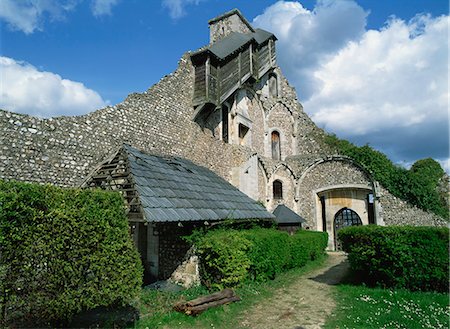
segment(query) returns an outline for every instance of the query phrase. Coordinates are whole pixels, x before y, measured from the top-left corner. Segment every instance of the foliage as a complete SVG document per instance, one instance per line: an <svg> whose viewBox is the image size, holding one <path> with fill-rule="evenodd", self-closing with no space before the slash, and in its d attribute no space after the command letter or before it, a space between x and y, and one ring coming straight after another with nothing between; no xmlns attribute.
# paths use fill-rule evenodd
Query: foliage
<svg viewBox="0 0 450 329"><path fill-rule="evenodd" d="M290 245L291 263L288 267L295 267L304 266L308 261L317 259L322 255L328 244L328 235L323 233L324 232L306 231L300 230L294 235L290 237Z"/></svg>
<svg viewBox="0 0 450 329"><path fill-rule="evenodd" d="M449 328L450 320L449 298L448 293L444 294L427 292L413 292L405 290L390 290L361 286L341 285L337 287L335 298L337 306L332 316L328 320L324 327L329 329L340 328L365 328L369 329L392 328L416 329L423 328Z"/></svg>
<svg viewBox="0 0 450 329"><path fill-rule="evenodd" d="M247 255L250 261L250 267L248 271L249 279L256 281L265 281L269 279L274 279L276 275L286 270L290 263L289 235L283 232L273 229L261 229L244 230L239 233L246 239L251 242Z"/></svg>
<svg viewBox="0 0 450 329"><path fill-rule="evenodd" d="M338 233L338 237L341 241L343 250L349 254L348 258L352 269L369 285L380 285L386 287L406 288L411 290L438 291L447 291L449 266L448 256L449 248L449 228L397 226L384 227L368 225L370 226L355 226L342 229Z"/></svg>
<svg viewBox="0 0 450 329"><path fill-rule="evenodd" d="M322 255L327 244L327 234L322 232L306 232L301 231L291 237L287 233L274 229L256 228L247 230L211 230L202 236L195 234L195 243L200 260L200 267L202 280L207 286L219 288L237 286L245 280L262 281L272 279L278 274L290 268L303 266L307 261L315 259L320 255Z"/></svg>
<svg viewBox="0 0 450 329"><path fill-rule="evenodd" d="M419 160L413 164L410 170L405 169L394 165L384 154L374 149L367 145L359 147L345 140L340 140L334 135L327 135L325 140L327 144L334 148L341 154L350 157L367 169L372 174L374 179L378 181L394 195L424 210L432 212L446 219L449 217L449 211L446 200L446 194L440 195L438 189L440 179L446 174L438 162L430 158Z"/></svg>
<svg viewBox="0 0 450 329"><path fill-rule="evenodd" d="M196 246L198 255L200 259L200 270L203 283L210 287L215 287L220 288L224 287L235 286L246 278L251 264L250 260L248 256L248 251L251 246L251 241L242 236L241 231L231 230L223 230L219 229L208 233L202 239L197 241Z"/></svg>
<svg viewBox="0 0 450 329"><path fill-rule="evenodd" d="M5 323L23 322L43 325L54 324L58 321L69 321L72 316L78 312L101 306L125 304L133 300L139 292L142 275L142 269L138 255L129 236L127 220L124 211L122 198L119 194L97 190L64 189L48 185L40 185L0 181L0 245L1 255L0 264L1 270L0 286L1 320Z"/></svg>

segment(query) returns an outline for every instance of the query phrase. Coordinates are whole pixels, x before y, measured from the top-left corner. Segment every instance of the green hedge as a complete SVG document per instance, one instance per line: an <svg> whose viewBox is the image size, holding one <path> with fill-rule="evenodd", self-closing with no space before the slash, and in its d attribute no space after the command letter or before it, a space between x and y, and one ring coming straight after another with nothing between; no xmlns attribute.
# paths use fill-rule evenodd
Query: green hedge
<svg viewBox="0 0 450 329"><path fill-rule="evenodd" d="M97 190L64 189L48 185L40 185L0 181L0 306L1 310L0 319L4 324L19 324L47 325L69 321L75 313L102 305L125 304L133 300L139 293L142 277L142 264L129 236L127 219L124 213L123 200L119 194Z"/></svg>
<svg viewBox="0 0 450 329"><path fill-rule="evenodd" d="M290 237L290 243L291 263L289 267L299 267L303 266L310 260L314 260L323 255L324 251L327 247L328 243L328 234L323 232L309 231L305 231L301 230L294 235Z"/></svg>
<svg viewBox="0 0 450 329"><path fill-rule="evenodd" d="M200 260L200 270L203 283L208 286L219 288L236 286L245 280L263 281L274 278L278 274L288 269L305 265L307 261L315 259L324 253L328 237L326 233L320 232L300 231L291 236L285 232L274 229L257 228L246 230L221 229L210 231L203 235L196 233L194 241Z"/></svg>
<svg viewBox="0 0 450 329"><path fill-rule="evenodd" d="M369 285L380 285L386 287L406 288L412 290L435 291L447 291L449 283L448 277L449 269L449 228L397 226L384 227L369 225L369 226L356 226L343 229L338 232L338 237L341 241L343 250L349 254L348 258L352 269L356 272L359 278Z"/></svg>

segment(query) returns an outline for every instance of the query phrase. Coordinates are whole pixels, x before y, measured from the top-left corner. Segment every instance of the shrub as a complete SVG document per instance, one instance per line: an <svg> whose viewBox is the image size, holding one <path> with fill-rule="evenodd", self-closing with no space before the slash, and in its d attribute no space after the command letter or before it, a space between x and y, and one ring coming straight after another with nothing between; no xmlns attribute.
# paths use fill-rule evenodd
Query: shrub
<svg viewBox="0 0 450 329"><path fill-rule="evenodd" d="M324 253L328 238L327 234L322 232L305 232L301 231L291 237L285 232L274 229L255 228L247 230L212 230L202 236L198 233L193 233L193 240L200 258L200 270L203 283L210 287L219 288L237 286L244 280L263 281L274 278L278 274L290 268L304 266L307 261L315 259Z"/></svg>
<svg viewBox="0 0 450 329"><path fill-rule="evenodd" d="M23 322L44 325L59 323L70 320L74 314L100 306L128 303L138 295L142 277L142 267L137 253L129 236L127 220L124 211L122 198L119 194L97 190L64 189L52 186L0 181L0 280L1 321L5 323Z"/></svg>
<svg viewBox="0 0 450 329"><path fill-rule="evenodd" d="M305 265L308 261L316 259L322 255L328 244L328 234L324 232L306 231L300 230L294 235L290 237L290 243L291 263L290 267L300 267Z"/></svg>
<svg viewBox="0 0 450 329"><path fill-rule="evenodd" d="M276 274L280 273L286 270L290 263L289 235L284 232L273 229L264 229L260 228L245 231L241 231L241 235L248 240L251 241L251 246L247 253L251 264L249 270L249 278L254 281L264 281L275 278Z"/></svg>
<svg viewBox="0 0 450 329"><path fill-rule="evenodd" d="M226 231L221 229L219 230L211 231L201 238L197 237L195 244L197 249L197 253L200 259L200 267L202 282L209 287L219 288L235 286L245 279L251 263L247 253L251 245L250 241L242 236L239 231L231 230Z"/></svg>
<svg viewBox="0 0 450 329"><path fill-rule="evenodd" d="M342 243L343 250L349 253L348 257L351 267L363 281L370 285L380 285L385 287L406 288L412 290L419 290L448 291L448 277L449 265L448 256L449 228L397 226L385 227L369 225L365 226L351 227L340 230L338 236Z"/></svg>

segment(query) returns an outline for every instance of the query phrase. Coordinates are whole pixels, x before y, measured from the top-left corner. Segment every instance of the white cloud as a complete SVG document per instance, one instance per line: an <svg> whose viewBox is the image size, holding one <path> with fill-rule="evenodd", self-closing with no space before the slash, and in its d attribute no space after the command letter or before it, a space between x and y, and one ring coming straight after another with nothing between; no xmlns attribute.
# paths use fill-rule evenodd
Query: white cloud
<svg viewBox="0 0 450 329"><path fill-rule="evenodd" d="M163 0L162 3L163 8L164 8L168 9L170 17L173 19L178 19L186 15L185 7L192 4L197 5L203 0Z"/></svg>
<svg viewBox="0 0 450 329"><path fill-rule="evenodd" d="M116 5L118 5L117 4L119 0L93 0L92 5L92 11L94 16L111 15L112 13L112 7Z"/></svg>
<svg viewBox="0 0 450 329"><path fill-rule="evenodd" d="M450 158L445 158L447 159L439 160L438 161L443 169L447 172L446 173L450 175Z"/></svg>
<svg viewBox="0 0 450 329"><path fill-rule="evenodd" d="M61 115L77 115L84 114L99 108L103 107L107 104L98 93L86 87L81 83L65 79L54 73L40 71L32 65L6 57L0 57L0 108L15 112L28 114L43 117L49 117Z"/></svg>
<svg viewBox="0 0 450 329"><path fill-rule="evenodd" d="M12 30L19 30L27 34L31 34L36 30L41 30L44 17L48 17L51 21L64 19L65 13L71 11L76 6L77 2L76 0L67 0L63 1L51 0L25 0L21 1L9 0L0 0L0 19L5 21Z"/></svg>
<svg viewBox="0 0 450 329"><path fill-rule="evenodd" d="M322 82L322 88L317 91L303 104L316 123L342 136L349 137L357 135L388 134L395 140L395 135L407 130L409 135L414 131L418 137L429 131L429 143L448 144L448 104L449 100L448 83L447 30L450 17L433 18L421 15L408 23L394 18L380 31L371 30L366 32L361 39L350 43L315 70L315 77Z"/></svg>
<svg viewBox="0 0 450 329"><path fill-rule="evenodd" d="M255 18L253 24L275 33L278 38L278 62L290 81L296 88L305 110L317 124L327 130L359 144L368 143L386 153L396 162L409 162L431 156L440 160L447 159L449 154L448 121L449 91L448 86L448 36L449 16L435 17L422 14L407 22L391 17L382 29L376 30L365 30L367 14L355 1L319 1L313 11L305 9L299 2L280 2L267 8L263 14Z"/></svg>
<svg viewBox="0 0 450 329"><path fill-rule="evenodd" d="M81 0L0 0L0 20L5 21L10 29L24 32L26 34L31 34L37 30L39 31L43 29L43 25L46 20L54 21L65 19L66 14L71 11L83 1ZM91 4L93 16L111 15L113 6L117 4L119 0L92 0Z"/></svg>
<svg viewBox="0 0 450 329"><path fill-rule="evenodd" d="M278 60L290 81L296 86L301 99L308 99L320 86L320 81L314 77L314 71L321 63L352 40L359 37L364 33L367 13L353 1L323 1L319 1L313 11L306 9L298 2L290 2L280 1L267 8L262 15L257 16L253 21L253 25L270 31L277 36Z"/></svg>

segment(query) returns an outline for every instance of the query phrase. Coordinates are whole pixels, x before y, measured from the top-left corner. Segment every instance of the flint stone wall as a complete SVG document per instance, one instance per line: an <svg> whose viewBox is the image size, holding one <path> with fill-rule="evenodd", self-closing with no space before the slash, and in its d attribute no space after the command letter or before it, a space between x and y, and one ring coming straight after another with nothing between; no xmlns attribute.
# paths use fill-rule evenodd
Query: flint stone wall
<svg viewBox="0 0 450 329"><path fill-rule="evenodd" d="M338 186L352 186L357 185L366 187L368 189L372 189L372 181L364 171L356 166L350 161L346 159L333 158L316 164L310 167L299 180L298 185L298 193L297 195L299 207L299 214L307 220L306 225L315 230L317 229L315 220L316 216L316 204L317 198L316 191L325 188L330 188Z"/></svg>
<svg viewBox="0 0 450 329"><path fill-rule="evenodd" d="M132 94L122 103L81 116L43 119L0 110L0 178L52 184L63 186L78 186L91 171L124 143L150 153L181 156L189 159L196 163L211 169L224 178L229 180L231 168L239 166L248 156L250 151L238 146L227 145L217 140L207 131L203 132L199 126L192 121L193 109L191 102L193 87L193 69L187 54L180 61L178 69L142 94Z"/></svg>
<svg viewBox="0 0 450 329"><path fill-rule="evenodd" d="M383 187L380 187L379 200L381 208L381 214L385 225L396 225L431 226L448 226L448 223L441 217L429 212L424 211L396 197Z"/></svg>

